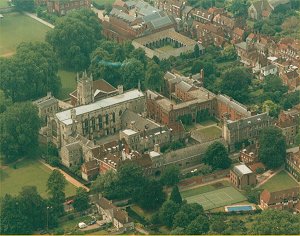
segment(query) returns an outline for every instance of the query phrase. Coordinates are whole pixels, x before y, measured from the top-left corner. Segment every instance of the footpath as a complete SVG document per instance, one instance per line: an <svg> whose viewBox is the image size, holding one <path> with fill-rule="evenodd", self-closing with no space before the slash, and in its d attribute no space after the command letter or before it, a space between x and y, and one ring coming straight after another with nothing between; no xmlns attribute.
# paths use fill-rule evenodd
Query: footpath
<svg viewBox="0 0 300 236"><path fill-rule="evenodd" d="M61 172L64 176L68 182L69 182L75 186L77 187L81 187L87 190L87 191L91 190L83 184L79 182L79 181L75 179L71 176L62 170L58 168L50 166L50 165L46 163L42 160L39 160L40 162L51 170L57 170Z"/></svg>
<svg viewBox="0 0 300 236"><path fill-rule="evenodd" d="M39 22L53 29L54 27L55 26L42 19L38 17L34 14L26 12L25 11L25 15L26 15Z"/></svg>

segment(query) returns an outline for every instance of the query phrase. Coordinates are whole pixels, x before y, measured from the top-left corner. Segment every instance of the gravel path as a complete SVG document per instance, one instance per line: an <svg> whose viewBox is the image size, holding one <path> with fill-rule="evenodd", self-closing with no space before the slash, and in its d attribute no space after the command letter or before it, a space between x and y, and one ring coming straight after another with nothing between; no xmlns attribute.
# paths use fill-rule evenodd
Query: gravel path
<svg viewBox="0 0 300 236"><path fill-rule="evenodd" d="M38 17L34 14L33 14L26 12L25 13L26 15L34 19L47 26L53 29L54 27L55 26L42 19Z"/></svg>

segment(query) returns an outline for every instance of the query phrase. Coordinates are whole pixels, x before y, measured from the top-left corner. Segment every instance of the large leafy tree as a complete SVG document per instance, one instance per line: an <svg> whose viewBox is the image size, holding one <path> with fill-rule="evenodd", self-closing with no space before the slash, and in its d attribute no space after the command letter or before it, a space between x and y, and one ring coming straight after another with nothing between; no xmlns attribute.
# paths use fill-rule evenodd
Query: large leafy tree
<svg viewBox="0 0 300 236"><path fill-rule="evenodd" d="M255 221L254 219L255 222L252 227L250 233L260 235L283 235L290 234L299 235L300 233L300 229L299 224L300 220L299 213L298 215L294 215L291 213L287 211L281 210L267 210L265 211L264 211L260 214L256 216Z"/></svg>
<svg viewBox="0 0 300 236"><path fill-rule="evenodd" d="M101 26L98 19L97 15L93 11L86 9L81 9L79 10L70 12L68 15L62 18L57 21L53 30L48 32L46 36L46 41L52 45L56 52L58 57L63 65L71 69L78 70L82 70L87 68L90 63L89 54L97 47L97 43L101 36Z"/></svg>
<svg viewBox="0 0 300 236"><path fill-rule="evenodd" d="M221 85L220 83L221 92L224 93L229 96L242 103L247 102L249 94L249 85L251 84L251 80L252 76L246 68L240 67L234 67L236 68L226 70L221 76Z"/></svg>
<svg viewBox="0 0 300 236"><path fill-rule="evenodd" d="M38 132L40 128L40 120L38 116L37 108L30 103L16 103L12 106L9 106L4 112L0 114L0 151L3 155L5 161L8 162L14 161L20 157L28 155L33 154L36 150L38 146Z"/></svg>
<svg viewBox="0 0 300 236"><path fill-rule="evenodd" d="M34 0L14 0L12 1L15 6L15 8L19 11L27 11L32 12L34 9Z"/></svg>
<svg viewBox="0 0 300 236"><path fill-rule="evenodd" d="M193 203L189 204L183 204L178 212L175 216L173 222L174 227L186 228L191 222L199 216L199 215L204 213L203 207L200 205L196 203Z"/></svg>
<svg viewBox="0 0 300 236"><path fill-rule="evenodd" d="M95 192L102 193L105 197L112 198L114 197L115 193L116 186L115 186L118 179L117 174L117 173L111 170L109 170L103 174L99 175L95 181L93 183L91 189Z"/></svg>
<svg viewBox="0 0 300 236"><path fill-rule="evenodd" d="M0 218L0 234L31 234L35 230L45 227L46 223L46 203L44 199L38 194L36 187L30 186L26 186L21 191L18 196L14 197L7 195L0 200L0 207L1 211Z"/></svg>
<svg viewBox="0 0 300 236"><path fill-rule="evenodd" d="M53 170L51 174L48 179L47 184L47 189L50 196L51 196L50 201L54 209L57 213L58 215L62 214L64 210L63 205L63 204L65 200L65 188L67 183L65 178L62 173L58 170Z"/></svg>
<svg viewBox="0 0 300 236"><path fill-rule="evenodd" d="M169 165L164 169L162 174L161 177L161 181L164 185L171 186L172 186L178 183L179 182L179 178L180 172L179 167L175 165Z"/></svg>
<svg viewBox="0 0 300 236"><path fill-rule="evenodd" d="M83 187L82 189L81 187L76 190L76 194L75 196L73 205L76 210L80 212L80 211L84 211L84 210L88 209L89 205L89 197L87 192Z"/></svg>
<svg viewBox="0 0 300 236"><path fill-rule="evenodd" d="M144 71L144 67L141 61L138 60L134 58L130 58L132 59L125 60L122 67L121 66L121 71L123 84L126 89L136 88L138 85L139 80L142 83L144 80L144 75L145 77Z"/></svg>
<svg viewBox="0 0 300 236"><path fill-rule="evenodd" d="M50 90L54 95L58 94L60 87L60 81L57 75L58 69L58 63L53 50L49 44L40 42L29 43L21 43L18 47L16 53L12 58L0 60L1 71L0 76L0 89L2 89L7 97L11 97L14 102L28 100L38 98L45 95Z"/></svg>
<svg viewBox="0 0 300 236"><path fill-rule="evenodd" d="M285 138L282 133L280 129L276 127L269 127L262 130L260 135L259 138L259 150L258 154L259 158L267 167L268 168L276 168L282 165L284 162L286 155L286 143Z"/></svg>
<svg viewBox="0 0 300 236"><path fill-rule="evenodd" d="M165 199L165 194L163 191L163 187L161 183L155 180L147 180L144 186L138 194L138 203L142 208L147 209L156 209L160 207L164 201Z"/></svg>
<svg viewBox="0 0 300 236"><path fill-rule="evenodd" d="M158 91L160 90L162 85L163 85L163 72L160 68L160 66L152 61L148 63L147 68L145 75L145 84L147 88L152 89Z"/></svg>
<svg viewBox="0 0 300 236"><path fill-rule="evenodd" d="M169 200L169 201L164 202L162 206L159 211L159 216L160 222L169 227L173 226L173 221L174 217L178 211L179 209L179 205L175 203L174 202Z"/></svg>
<svg viewBox="0 0 300 236"><path fill-rule="evenodd" d="M210 226L208 217L205 215L199 215L198 217L189 224L185 232L187 233L185 234L190 234L194 235L205 234L209 231L209 228Z"/></svg>
<svg viewBox="0 0 300 236"><path fill-rule="evenodd" d="M228 153L225 147L222 143L218 142L215 142L209 146L204 155L203 162L204 160L204 163L209 165L214 169L219 169L217 168L224 169L225 169L229 167L231 163L231 161L228 155Z"/></svg>

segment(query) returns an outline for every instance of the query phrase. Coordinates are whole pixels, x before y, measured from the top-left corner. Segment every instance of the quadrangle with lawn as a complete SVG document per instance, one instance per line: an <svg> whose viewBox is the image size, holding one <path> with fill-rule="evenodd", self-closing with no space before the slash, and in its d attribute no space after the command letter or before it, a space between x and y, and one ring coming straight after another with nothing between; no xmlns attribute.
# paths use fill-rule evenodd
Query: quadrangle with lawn
<svg viewBox="0 0 300 236"><path fill-rule="evenodd" d="M14 54L18 45L22 42L44 41L46 33L52 29L43 24L29 17L24 14L13 12L14 13L3 14L4 18L0 21L0 56L10 56Z"/></svg>
<svg viewBox="0 0 300 236"><path fill-rule="evenodd" d="M274 176L272 177L265 183L261 186L260 185L259 189L266 189L270 191L278 191L286 189L295 187L299 187L299 184L284 170L282 170Z"/></svg>
<svg viewBox="0 0 300 236"><path fill-rule="evenodd" d="M27 186L36 186L38 191L42 197L46 198L48 197L46 184L49 177L52 171L35 159L24 159L16 163L16 169L11 166L0 166L0 198L6 194L17 195L21 191L22 187ZM68 182L65 190L66 196L71 196L75 195L76 191L76 187Z"/></svg>

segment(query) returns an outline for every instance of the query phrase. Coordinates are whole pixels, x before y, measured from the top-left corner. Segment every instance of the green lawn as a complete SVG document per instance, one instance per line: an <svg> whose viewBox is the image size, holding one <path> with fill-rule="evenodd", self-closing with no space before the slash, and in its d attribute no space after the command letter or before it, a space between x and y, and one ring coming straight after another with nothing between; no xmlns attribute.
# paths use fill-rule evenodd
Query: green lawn
<svg viewBox="0 0 300 236"><path fill-rule="evenodd" d="M76 89L76 73L63 70L59 70L58 73L61 79L62 87L60 93L58 97L60 99L64 99L69 98L69 93Z"/></svg>
<svg viewBox="0 0 300 236"><path fill-rule="evenodd" d="M92 0L92 1L102 5L108 4L112 4L116 1L114 0Z"/></svg>
<svg viewBox="0 0 300 236"><path fill-rule="evenodd" d="M260 189L266 189L270 191L278 191L290 188L299 186L299 185L294 179L289 176L287 172L283 170L283 171L280 172L267 181L266 183L261 186L260 185Z"/></svg>
<svg viewBox="0 0 300 236"><path fill-rule="evenodd" d="M156 49L159 51L167 52L171 51L175 49L172 45L166 45L164 46Z"/></svg>
<svg viewBox="0 0 300 236"><path fill-rule="evenodd" d="M0 0L0 8L4 8L9 6L8 1L9 0Z"/></svg>
<svg viewBox="0 0 300 236"><path fill-rule="evenodd" d="M16 195L20 192L22 187L30 185L32 186L36 186L38 191L42 197L48 197L46 190L46 184L51 172L49 169L37 160L31 160L25 159L17 163L17 168L15 169L10 166L6 167L2 167L0 170L0 188L1 186L0 196L4 196L5 194L9 194ZM66 196L71 196L75 195L76 187L68 183L66 187Z"/></svg>
<svg viewBox="0 0 300 236"><path fill-rule="evenodd" d="M0 23L0 56L9 56L16 52L16 48L21 42L40 41L44 41L46 33L50 30L50 28L27 16L26 15L14 12L14 13L3 14L4 16Z"/></svg>
<svg viewBox="0 0 300 236"><path fill-rule="evenodd" d="M77 217L72 220L68 220L62 221L59 222L59 228L63 228L65 232L71 232L77 229L79 229L78 224L78 223L83 222L87 224L92 220L92 217L88 216L79 216L81 217Z"/></svg>
<svg viewBox="0 0 300 236"><path fill-rule="evenodd" d="M230 183L227 181L222 181L215 184L202 186L197 188L195 188L184 191L181 192L181 196L184 198L189 197L200 194L216 190L216 189L225 187L230 186Z"/></svg>

